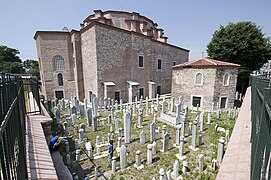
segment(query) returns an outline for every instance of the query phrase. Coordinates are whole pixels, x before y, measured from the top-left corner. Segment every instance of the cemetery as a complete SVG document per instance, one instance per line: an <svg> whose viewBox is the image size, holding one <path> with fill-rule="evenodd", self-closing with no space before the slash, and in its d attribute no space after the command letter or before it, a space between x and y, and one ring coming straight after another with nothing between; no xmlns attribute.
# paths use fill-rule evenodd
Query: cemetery
<svg viewBox="0 0 271 180"><path fill-rule="evenodd" d="M166 95L158 96L154 99L142 98L139 99L135 98L134 102L130 103L117 102L110 98L98 99L93 93L90 104L86 99L82 103L74 96L69 100L52 100L49 108L48 102L44 102L45 107L49 110L54 118L51 131L55 132L61 130L65 136L72 135L72 139L65 140L63 145L59 150L74 179L162 179L215 179L234 126L238 111L237 109L219 109L218 105L207 111L201 112L198 107L189 107L183 103L183 98L181 95L178 99ZM111 161L109 158L108 149L110 145L108 140L113 140L114 148L114 155Z"/></svg>

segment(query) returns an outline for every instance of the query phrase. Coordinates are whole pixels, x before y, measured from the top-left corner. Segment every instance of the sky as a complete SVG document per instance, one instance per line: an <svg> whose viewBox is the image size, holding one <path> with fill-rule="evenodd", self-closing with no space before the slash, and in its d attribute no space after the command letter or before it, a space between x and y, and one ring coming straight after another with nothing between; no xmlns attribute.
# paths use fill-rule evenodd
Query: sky
<svg viewBox="0 0 271 180"><path fill-rule="evenodd" d="M206 51L206 47L211 40L213 34L221 25L226 26L229 22L250 21L262 28L262 32L269 38L271 35L271 0L177 0L89 0L0 0L0 45L5 45L12 48L19 49L21 60L32 59L37 60L37 53L35 41L33 37L36 31L45 30L61 30L64 26L79 30L80 24L88 15L93 14L93 10L120 10L122 5L122 11L137 12L151 19L158 24L158 27L163 28L166 36L169 37L168 43L176 45L190 50L189 60L194 60L207 55Z"/></svg>

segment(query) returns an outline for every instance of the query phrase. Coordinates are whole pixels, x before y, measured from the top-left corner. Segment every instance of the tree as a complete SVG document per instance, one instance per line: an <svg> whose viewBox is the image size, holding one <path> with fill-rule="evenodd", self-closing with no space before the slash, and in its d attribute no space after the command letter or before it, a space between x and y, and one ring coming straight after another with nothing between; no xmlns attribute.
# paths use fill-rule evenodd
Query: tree
<svg viewBox="0 0 271 180"><path fill-rule="evenodd" d="M28 73L34 76L35 76L39 77L40 75L39 70L39 66L38 61L30 59L27 59L27 60L23 62L23 65L27 70L28 68L27 73Z"/></svg>
<svg viewBox="0 0 271 180"><path fill-rule="evenodd" d="M229 62L240 64L241 66L238 73L237 88L238 91L244 93L248 86L250 73L254 70L258 70L271 56L271 46L269 38L265 37L262 31L261 27L256 26L253 22L239 22L237 23L229 23L226 27L222 26L214 33L211 42L207 46L207 51L210 58L224 61Z"/></svg>
<svg viewBox="0 0 271 180"><path fill-rule="evenodd" d="M39 66L38 61L30 59L28 59L24 61L23 64L25 68L29 69L34 68L38 68Z"/></svg>
<svg viewBox="0 0 271 180"><path fill-rule="evenodd" d="M17 50L12 48L10 48L6 46L0 45L0 72L9 73L23 73L24 71L23 67L22 62L19 56L16 56L21 53Z"/></svg>

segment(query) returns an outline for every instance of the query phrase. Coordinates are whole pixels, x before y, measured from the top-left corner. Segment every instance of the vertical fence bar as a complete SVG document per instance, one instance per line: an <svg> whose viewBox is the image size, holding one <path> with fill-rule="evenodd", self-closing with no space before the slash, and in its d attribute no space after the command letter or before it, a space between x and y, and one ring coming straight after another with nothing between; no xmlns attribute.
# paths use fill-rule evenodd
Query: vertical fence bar
<svg viewBox="0 0 271 180"><path fill-rule="evenodd" d="M19 141L18 142L19 153L18 160L18 166L21 167L25 167L22 172L24 172L25 173L20 175L27 177L27 166L26 161L21 160L20 162L19 158L22 157L26 157L25 146L25 134L26 136L25 124L26 116L25 112L24 114L25 110L23 110L21 104L25 103L23 102L25 101L17 101L18 105L15 107L18 109L16 109L18 117L17 116L18 121L18 125L20 125L18 128L19 132L18 135L19 133L18 139L22 139ZM23 99L20 97L22 97L24 93L23 85L24 84L20 83L21 86L20 86L16 92L17 92L17 97L21 99Z"/></svg>
<svg viewBox="0 0 271 180"><path fill-rule="evenodd" d="M28 105L26 109L27 109L27 114L34 113L36 114L37 113L41 114L41 107L39 93L39 87L38 80L35 78L30 78L30 80L28 84L24 84L25 88L26 86L25 90L27 95L26 99L27 97L28 101L31 97L31 100L33 95L33 99L35 101L31 103L35 104L33 106L34 109L31 109L31 104L29 100L27 105ZM35 108L37 107L38 109Z"/></svg>
<svg viewBox="0 0 271 180"><path fill-rule="evenodd" d="M7 179L7 171L6 162L4 154L5 153L4 150L4 145L1 143L4 143L2 136L0 136L0 141L1 139L0 144L0 154L1 166L3 175L3 179Z"/></svg>

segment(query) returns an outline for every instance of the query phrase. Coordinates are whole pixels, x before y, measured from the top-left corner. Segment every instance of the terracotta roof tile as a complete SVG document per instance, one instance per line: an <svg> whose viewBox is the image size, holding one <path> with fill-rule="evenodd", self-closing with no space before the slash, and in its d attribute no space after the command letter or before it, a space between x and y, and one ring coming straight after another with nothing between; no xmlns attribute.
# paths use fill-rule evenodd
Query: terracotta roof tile
<svg viewBox="0 0 271 180"><path fill-rule="evenodd" d="M173 69L188 68L199 68L216 67L226 67L239 68L240 66L239 64L229 63L230 62L220 61L216 60L207 58L204 58L200 59L183 63L184 64L179 64L175 66L173 66Z"/></svg>

